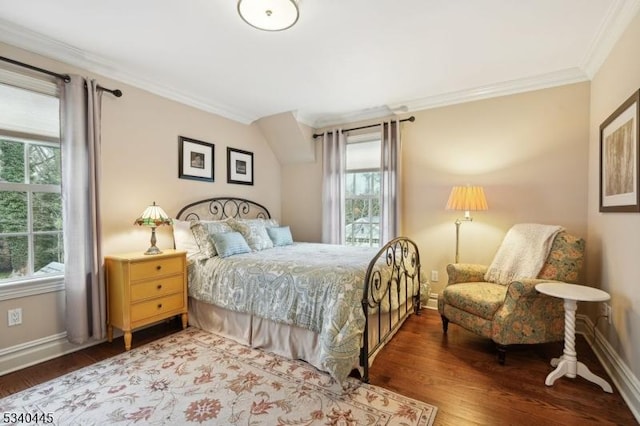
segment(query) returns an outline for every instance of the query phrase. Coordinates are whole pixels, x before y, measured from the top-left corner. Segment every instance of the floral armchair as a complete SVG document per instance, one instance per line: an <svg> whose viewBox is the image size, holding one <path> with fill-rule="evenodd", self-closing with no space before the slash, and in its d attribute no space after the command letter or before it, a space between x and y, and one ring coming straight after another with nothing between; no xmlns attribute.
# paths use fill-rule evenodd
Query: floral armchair
<svg viewBox="0 0 640 426"><path fill-rule="evenodd" d="M529 344L560 341L564 338L564 315L563 300L539 293L534 289L537 283L545 281L556 281L576 283L583 263L585 241L562 231L556 235L546 261L537 278L515 280L507 285L485 282L484 277L488 267L483 265L469 264L448 264L447 271L449 280L447 285L438 299L438 309L441 315L443 326L443 333L447 333L449 321L477 334L493 340L497 344L499 364L504 364L506 355L506 346L513 344Z"/></svg>

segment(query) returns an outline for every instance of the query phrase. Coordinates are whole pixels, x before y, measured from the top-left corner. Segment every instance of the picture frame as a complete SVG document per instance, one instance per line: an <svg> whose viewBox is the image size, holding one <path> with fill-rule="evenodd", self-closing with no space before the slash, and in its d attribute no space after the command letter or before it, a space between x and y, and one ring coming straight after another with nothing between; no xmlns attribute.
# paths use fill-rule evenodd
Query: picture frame
<svg viewBox="0 0 640 426"><path fill-rule="evenodd" d="M214 154L215 145L190 138L179 136L179 144L178 177L184 179L188 179L211 182L214 182Z"/></svg>
<svg viewBox="0 0 640 426"><path fill-rule="evenodd" d="M640 212L640 174L640 132L639 128L640 116L640 89L632 95L603 122L600 127L600 212Z"/></svg>
<svg viewBox="0 0 640 426"><path fill-rule="evenodd" d="M253 153L246 151L227 147L227 182L237 184L250 185L254 185L254 170Z"/></svg>

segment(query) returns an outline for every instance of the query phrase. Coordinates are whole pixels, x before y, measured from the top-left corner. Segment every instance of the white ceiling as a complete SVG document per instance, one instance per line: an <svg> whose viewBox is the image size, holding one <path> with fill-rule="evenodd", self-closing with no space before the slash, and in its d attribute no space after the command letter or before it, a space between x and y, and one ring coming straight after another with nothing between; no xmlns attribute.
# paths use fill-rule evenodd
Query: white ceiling
<svg viewBox="0 0 640 426"><path fill-rule="evenodd" d="M294 27L282 32L263 32L246 25L236 12L236 0L115 0L103 1L71 0L0 0L0 40L244 123L291 110L301 122L317 127L527 90L586 80L596 71L628 22L640 9L639 0L299 0L300 19Z"/></svg>

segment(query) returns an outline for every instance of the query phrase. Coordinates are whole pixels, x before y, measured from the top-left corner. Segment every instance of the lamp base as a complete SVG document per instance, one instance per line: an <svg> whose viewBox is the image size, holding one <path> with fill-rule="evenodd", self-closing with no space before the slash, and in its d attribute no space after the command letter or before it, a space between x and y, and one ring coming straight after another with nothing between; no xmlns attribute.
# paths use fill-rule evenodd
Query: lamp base
<svg viewBox="0 0 640 426"><path fill-rule="evenodd" d="M156 241L155 227L152 227L152 232L150 241L151 245L144 254L147 255L153 255L162 254L162 252L156 245Z"/></svg>
<svg viewBox="0 0 640 426"><path fill-rule="evenodd" d="M164 253L160 250L160 249L155 246L151 246L143 253L146 255L155 255Z"/></svg>

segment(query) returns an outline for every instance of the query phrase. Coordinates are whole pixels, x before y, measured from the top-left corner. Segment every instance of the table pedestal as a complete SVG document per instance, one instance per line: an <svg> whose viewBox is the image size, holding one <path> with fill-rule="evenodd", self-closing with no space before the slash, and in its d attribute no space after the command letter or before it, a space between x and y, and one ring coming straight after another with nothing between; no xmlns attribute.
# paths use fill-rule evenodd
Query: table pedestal
<svg viewBox="0 0 640 426"><path fill-rule="evenodd" d="M555 380L565 375L570 378L574 378L578 375L592 382L597 384L606 392L613 393L612 388L608 382L592 373L585 365L577 360L577 354L575 350L575 313L577 309L577 300L564 299L565 321L565 329L564 348L563 355L559 358L553 358L550 365L557 368L548 375L544 383L548 386L552 386Z"/></svg>

